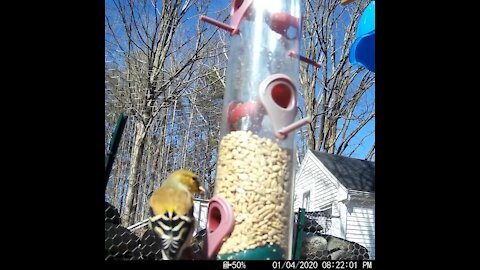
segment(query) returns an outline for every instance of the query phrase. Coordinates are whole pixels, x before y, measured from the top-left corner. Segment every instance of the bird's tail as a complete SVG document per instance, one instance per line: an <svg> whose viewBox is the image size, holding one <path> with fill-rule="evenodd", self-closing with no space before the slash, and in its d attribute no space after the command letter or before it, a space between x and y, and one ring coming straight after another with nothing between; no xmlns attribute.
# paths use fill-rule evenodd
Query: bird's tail
<svg viewBox="0 0 480 270"><path fill-rule="evenodd" d="M170 259L166 253L165 250L162 249L161 251L162 255L162 260L170 260Z"/></svg>

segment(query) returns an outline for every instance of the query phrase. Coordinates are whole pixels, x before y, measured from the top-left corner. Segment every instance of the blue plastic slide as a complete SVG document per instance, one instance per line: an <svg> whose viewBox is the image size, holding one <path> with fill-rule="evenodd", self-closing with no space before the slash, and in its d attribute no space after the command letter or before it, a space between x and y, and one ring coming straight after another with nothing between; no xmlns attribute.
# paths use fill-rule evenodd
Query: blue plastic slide
<svg viewBox="0 0 480 270"><path fill-rule="evenodd" d="M367 7L361 17L358 26L356 35L356 39L353 44L350 50L349 59L352 64L360 65L373 72L375 72L375 1L372 1Z"/></svg>

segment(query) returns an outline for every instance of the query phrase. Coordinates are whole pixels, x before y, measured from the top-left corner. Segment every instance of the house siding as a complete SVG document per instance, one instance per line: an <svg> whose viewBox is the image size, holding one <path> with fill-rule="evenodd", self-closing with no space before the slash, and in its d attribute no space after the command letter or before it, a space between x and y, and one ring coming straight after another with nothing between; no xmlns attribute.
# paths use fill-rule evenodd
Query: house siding
<svg viewBox="0 0 480 270"><path fill-rule="evenodd" d="M295 185L295 191L294 210L297 211L302 205L303 193L310 190L310 202L309 211L320 211L331 207L332 202L336 199L338 190L336 186L313 160L311 155L309 152L305 157L304 163L297 174Z"/></svg>
<svg viewBox="0 0 480 270"><path fill-rule="evenodd" d="M306 192L313 183L313 179L308 175L306 167L310 167L311 162L310 157L310 156L306 155L304 159L303 163L296 175L294 187L295 197L294 201L293 206L294 211L298 211L298 209L302 207L302 205L303 193ZM311 190L311 195L309 196L312 196L312 192ZM312 200L312 197L310 197L310 200Z"/></svg>
<svg viewBox="0 0 480 270"><path fill-rule="evenodd" d="M199 231L206 228L207 224L207 223L208 201L206 201L194 199L194 216L197 221L196 228L194 232L194 235Z"/></svg>
<svg viewBox="0 0 480 270"><path fill-rule="evenodd" d="M328 234L338 237L346 239L346 223L347 211L347 207L344 202L334 202L332 205L332 216L331 221L332 221L330 229L325 233Z"/></svg>
<svg viewBox="0 0 480 270"><path fill-rule="evenodd" d="M374 203L366 203L358 201L351 201L347 204L346 225L346 239L352 241L356 242L364 246L368 249L370 258L373 259L375 258L375 208Z"/></svg>

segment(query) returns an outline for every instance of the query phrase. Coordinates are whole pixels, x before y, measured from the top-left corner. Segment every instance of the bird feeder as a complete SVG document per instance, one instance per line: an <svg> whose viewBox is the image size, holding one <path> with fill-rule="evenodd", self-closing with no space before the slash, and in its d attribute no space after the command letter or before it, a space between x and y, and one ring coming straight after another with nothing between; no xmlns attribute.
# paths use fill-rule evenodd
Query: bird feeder
<svg viewBox="0 0 480 270"><path fill-rule="evenodd" d="M204 16L200 19L229 32L231 36L221 128L214 197L209 204L207 226L207 257L225 260L275 260L292 258L293 211L292 207L294 171L293 167L294 153L294 131L309 122L309 118L297 120L297 92L299 88L299 60L319 67L314 61L307 59L299 54L299 39L301 28L300 0L234 0L232 4L230 25Z"/></svg>

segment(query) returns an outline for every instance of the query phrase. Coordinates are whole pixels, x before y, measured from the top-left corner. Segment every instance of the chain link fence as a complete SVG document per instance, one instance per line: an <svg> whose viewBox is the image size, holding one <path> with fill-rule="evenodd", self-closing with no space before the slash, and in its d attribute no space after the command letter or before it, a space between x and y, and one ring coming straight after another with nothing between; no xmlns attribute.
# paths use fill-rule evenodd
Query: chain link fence
<svg viewBox="0 0 480 270"><path fill-rule="evenodd" d="M296 243L301 232L301 249L300 260L366 260L370 258L367 248L357 243L328 234L332 224L332 217L329 211L317 211L315 212L305 212L303 226L299 222L299 214L295 212L294 243ZM147 220L142 221L129 227L125 227L120 224L120 216L116 208L105 201L105 260L161 260L161 243L156 234L149 230L147 224ZM197 224L191 244L184 253L186 259L201 259L206 257L203 249L206 233L206 218L208 203L204 200L196 200L194 211L194 215L197 220L201 220Z"/></svg>
<svg viewBox="0 0 480 270"><path fill-rule="evenodd" d="M303 226L299 223L299 213L295 212L295 222L296 226L295 241L297 241L299 236L298 233L302 233L301 238L301 249L300 260L366 260L370 259L367 248L355 242L340 238L329 234L332 223L332 218L330 209L325 211L307 212L305 213Z"/></svg>
<svg viewBox="0 0 480 270"><path fill-rule="evenodd" d="M157 235L152 231L148 229L148 219L137 223L127 227L121 225L120 215L117 209L109 203L105 201L105 260L161 260L161 242ZM199 199L195 199L194 210L194 215L197 221L197 227L194 232L191 245L184 253L186 258L195 259L199 259L203 257L203 248L204 238L206 234L206 217L208 201Z"/></svg>
<svg viewBox="0 0 480 270"><path fill-rule="evenodd" d="M140 238L134 233L128 229L120 225L120 216L116 208L105 201L105 260L137 260L142 259L141 244Z"/></svg>

